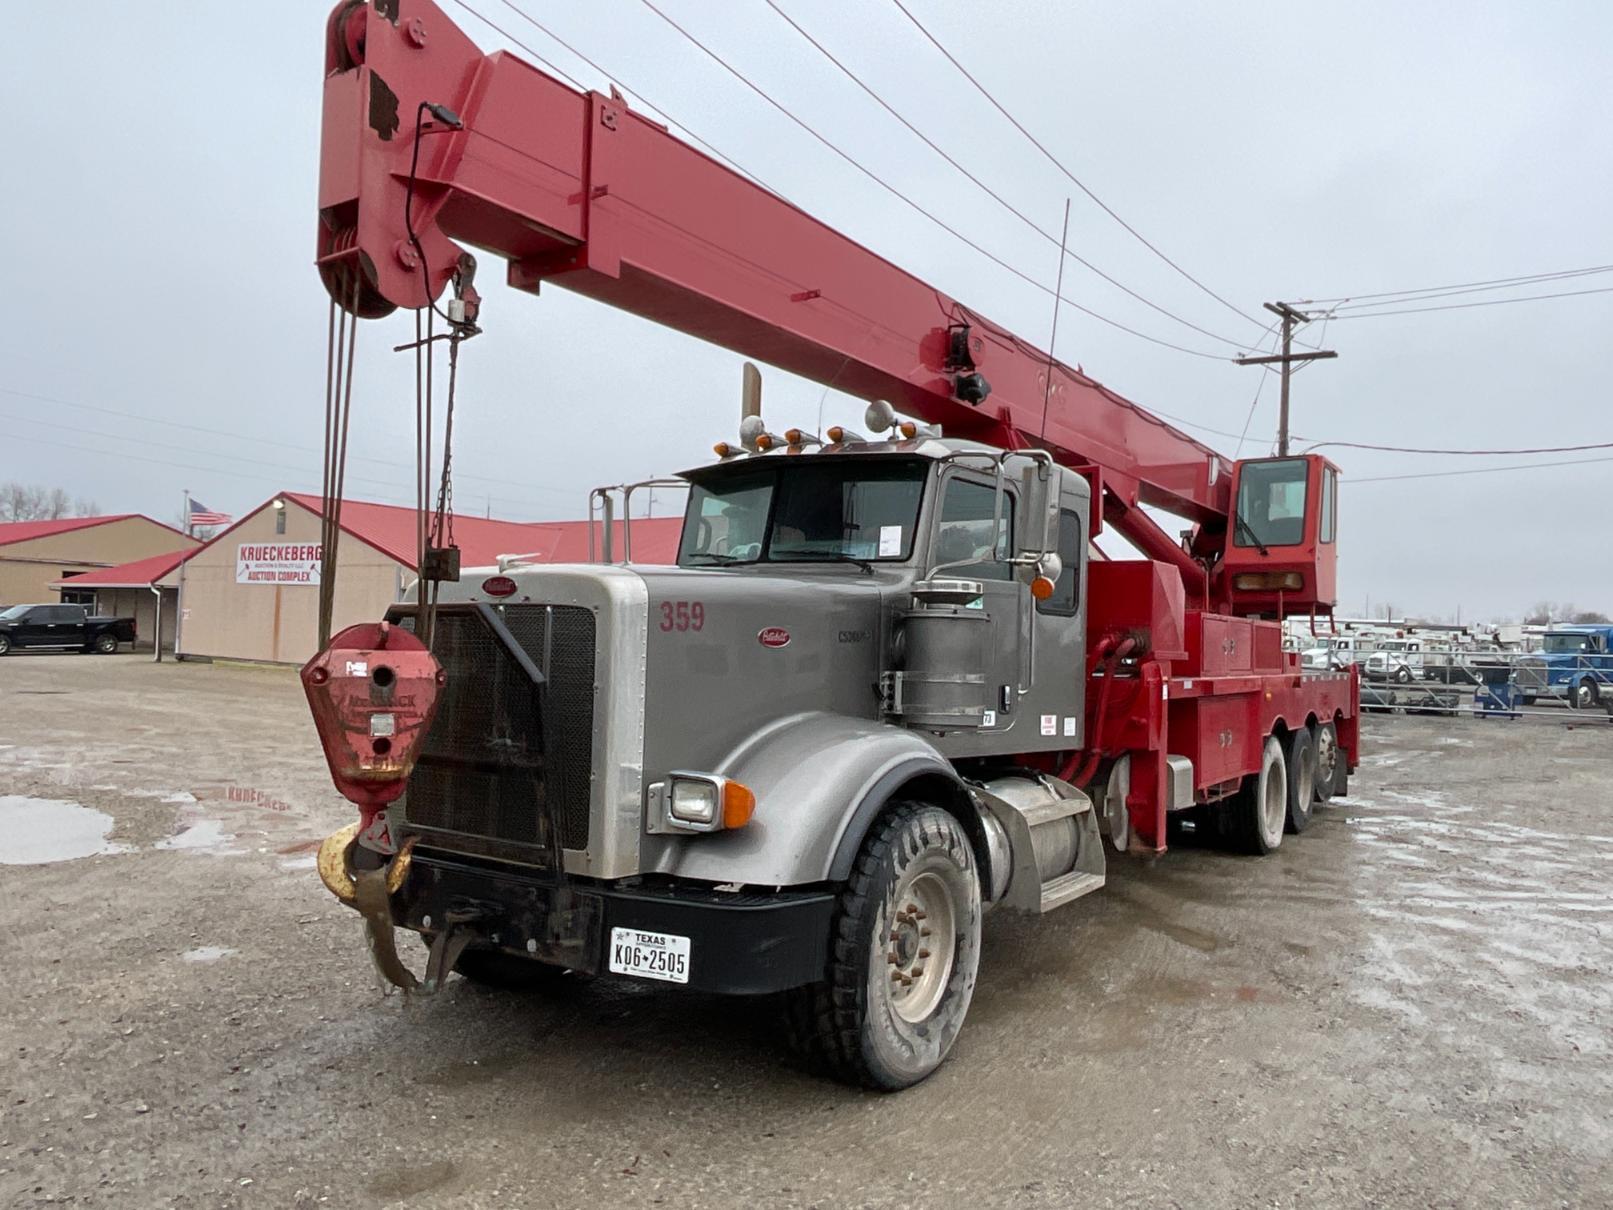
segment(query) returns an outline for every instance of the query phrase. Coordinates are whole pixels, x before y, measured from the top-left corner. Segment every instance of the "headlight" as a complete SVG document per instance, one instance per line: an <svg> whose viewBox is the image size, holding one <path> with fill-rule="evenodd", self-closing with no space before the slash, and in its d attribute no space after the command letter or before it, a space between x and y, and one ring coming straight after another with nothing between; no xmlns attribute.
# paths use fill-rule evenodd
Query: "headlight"
<svg viewBox="0 0 1613 1210"><path fill-rule="evenodd" d="M721 791L715 782L684 777L674 777L671 782L670 801L670 813L675 820L700 827L711 827L716 825Z"/></svg>
<svg viewBox="0 0 1613 1210"><path fill-rule="evenodd" d="M742 783L716 774L676 772L670 775L666 801L666 823L676 830L702 832L741 827L750 821L756 804L755 793Z"/></svg>

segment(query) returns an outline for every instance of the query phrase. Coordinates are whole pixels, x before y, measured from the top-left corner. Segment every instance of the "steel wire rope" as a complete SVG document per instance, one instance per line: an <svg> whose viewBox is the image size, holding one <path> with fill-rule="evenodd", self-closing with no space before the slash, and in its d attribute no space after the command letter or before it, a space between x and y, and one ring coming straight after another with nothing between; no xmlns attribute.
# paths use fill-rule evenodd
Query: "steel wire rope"
<svg viewBox="0 0 1613 1210"><path fill-rule="evenodd" d="M913 14L901 0L893 0L894 4L913 25L991 105L1055 167L1090 200L1164 263L1210 297L1249 322L1264 327L1263 321L1245 312L1211 289L1168 256L1133 227L1077 177L1000 102Z"/></svg>
<svg viewBox="0 0 1613 1210"><path fill-rule="evenodd" d="M1049 230L1031 218L932 139L900 112L784 10L776 0L763 0L767 5L836 68L876 103L956 170L1029 228L1061 250L1061 256L1075 261L1103 280L1144 305L1200 334L1228 345L1242 352L1247 348L1246 343L1220 335L1178 315L1131 288L1068 247Z"/></svg>

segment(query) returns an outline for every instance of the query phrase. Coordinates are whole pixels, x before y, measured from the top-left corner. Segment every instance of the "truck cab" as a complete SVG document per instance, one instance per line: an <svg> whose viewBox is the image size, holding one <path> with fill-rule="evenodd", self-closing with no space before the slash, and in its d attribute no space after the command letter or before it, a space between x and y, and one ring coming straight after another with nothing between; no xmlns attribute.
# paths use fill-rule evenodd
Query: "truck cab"
<svg viewBox="0 0 1613 1210"><path fill-rule="evenodd" d="M1603 701L1604 695L1613 694L1613 626L1605 625L1553 626L1542 635L1540 652L1523 658L1519 663L1518 682L1527 702L1541 696L1560 698L1573 708L1591 709Z"/></svg>
<svg viewBox="0 0 1613 1210"><path fill-rule="evenodd" d="M852 1078L890 1088L914 1082L940 1061L973 987L980 913L997 903L1043 912L1104 885L1103 845L1092 801L1068 783L1025 766L1040 753L1049 770L1086 740L1086 575L1091 506L1088 481L1037 451L1015 451L900 431L892 439L789 443L694 468L677 566L536 564L512 558L442 586L431 647L447 676L435 716L402 796L353 836L344 860L360 871L404 855L411 872L396 902L396 923L422 933L464 973L487 975L509 962L671 981L714 992L823 994L837 929L866 927L849 980L875 981L866 1054L845 1058ZM406 632L426 624L417 605L399 604L388 621ZM347 887L340 872L326 882L340 896ZM867 879L884 880L869 907Z"/></svg>

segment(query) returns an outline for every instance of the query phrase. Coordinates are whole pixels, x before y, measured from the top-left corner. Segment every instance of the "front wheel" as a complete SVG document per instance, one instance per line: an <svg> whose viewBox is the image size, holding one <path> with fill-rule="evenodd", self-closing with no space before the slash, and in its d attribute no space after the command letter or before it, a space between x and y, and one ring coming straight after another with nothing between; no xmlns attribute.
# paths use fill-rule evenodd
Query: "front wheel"
<svg viewBox="0 0 1613 1210"><path fill-rule="evenodd" d="M1405 665L1401 665L1396 670L1394 676L1394 680L1401 685L1410 683L1413 678L1411 669Z"/></svg>
<svg viewBox="0 0 1613 1210"><path fill-rule="evenodd" d="M1591 709L1598 703L1598 689L1596 684L1590 677L1585 677L1577 684L1571 687L1569 694L1569 705L1576 709Z"/></svg>
<svg viewBox="0 0 1613 1210"><path fill-rule="evenodd" d="M11 648L11 640L8 635L0 634L0 657L8 654Z"/></svg>
<svg viewBox="0 0 1613 1210"><path fill-rule="evenodd" d="M94 638L93 647L95 652L103 655L116 653L118 647L118 642L115 636L108 633L104 633Z"/></svg>
<svg viewBox="0 0 1613 1210"><path fill-rule="evenodd" d="M974 991L980 950L981 898L978 872L970 842L958 820L936 807L903 802L877 823L864 842L849 881L839 897L831 929L829 969L826 980L791 993L787 1011L792 1042L816 1066L846 1082L891 1092L920 1082L940 1066L960 1031Z"/></svg>

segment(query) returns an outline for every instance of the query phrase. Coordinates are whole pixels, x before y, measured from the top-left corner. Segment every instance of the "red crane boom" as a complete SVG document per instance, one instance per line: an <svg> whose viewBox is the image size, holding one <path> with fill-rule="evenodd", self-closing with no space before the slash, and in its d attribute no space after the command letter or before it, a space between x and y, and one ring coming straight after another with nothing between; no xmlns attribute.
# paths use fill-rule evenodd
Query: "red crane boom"
<svg viewBox="0 0 1613 1210"><path fill-rule="evenodd" d="M505 258L511 285L536 293L545 280L861 397L889 399L898 409L957 434L1008 448L1044 446L1066 465L1090 470L1105 518L1150 557L1176 566L1191 597L1242 613L1283 608L1282 593L1239 591L1230 572L1251 565L1230 543L1233 462L676 138L616 97L576 91L509 53L486 55L429 0L354 0L334 11L328 27L319 195L321 272L336 301L369 317L423 305L439 296L460 265L465 243ZM1300 569L1302 589L1283 581L1289 609L1332 608L1332 545L1319 549L1313 533L1307 548L1290 559L1258 563L1260 572ZM1197 525L1188 550L1138 508L1140 503L1166 510ZM358 307L352 308L354 267L359 270Z"/></svg>

